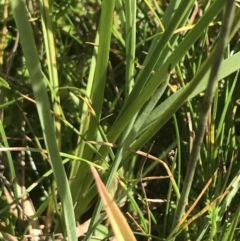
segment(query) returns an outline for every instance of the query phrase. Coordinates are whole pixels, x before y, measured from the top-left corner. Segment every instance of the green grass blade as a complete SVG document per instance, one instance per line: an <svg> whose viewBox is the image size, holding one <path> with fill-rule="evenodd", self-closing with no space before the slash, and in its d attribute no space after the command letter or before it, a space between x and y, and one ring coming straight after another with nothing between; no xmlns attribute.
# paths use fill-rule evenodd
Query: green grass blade
<svg viewBox="0 0 240 241"><path fill-rule="evenodd" d="M53 110L55 114L55 115L60 116L62 113L60 106L60 99L57 95L56 93L59 86L57 67L56 52L55 48L54 35L52 24L50 9L53 7L49 6L49 1L43 0L42 1L41 11L42 21L42 26L45 46L47 59L47 63L49 75L49 79L51 84L52 89L51 90L51 100L53 104ZM59 119L60 118L53 117L54 123L54 125L56 133L56 138L59 150L60 148L61 150L61 123Z"/></svg>
<svg viewBox="0 0 240 241"><path fill-rule="evenodd" d="M136 38L136 2L137 1L133 0L132 1L128 1L124 4L126 4L125 9L126 7L126 60L127 64L126 67L126 73L125 96L127 97L130 93L131 92L134 85L134 78L135 62L134 64L135 58Z"/></svg>
<svg viewBox="0 0 240 241"><path fill-rule="evenodd" d="M53 169L54 174L58 188L60 197L62 203L66 229L67 235L69 240L73 241L77 240L75 220L71 195L66 176L62 163L56 141L54 128L53 123L53 119L50 112L50 105L48 100L47 91L44 81L44 77L42 73L41 68L32 30L27 15L25 3L23 0L12 0L11 2L14 16L20 36L20 39L23 51L26 61L26 65L29 72L30 77L35 98L40 121L43 132L44 138L46 144Z"/></svg>
<svg viewBox="0 0 240 241"><path fill-rule="evenodd" d="M159 118L159 116L163 115L168 106L172 106L172 102L179 103L178 101L179 96L183 94L189 86L191 84L187 84L185 87L180 89L161 104L151 113L149 117L144 124L140 133L139 134L143 132L152 124ZM222 62L221 68L219 74L219 80L223 79L224 78L238 70L240 67L240 52L232 56ZM200 77L196 82L196 87L190 91L189 92L188 99L192 99L193 98L205 90L207 86L207 81L209 77L209 71L203 70L204 76L200 82ZM176 110L182 105L180 104L175 106L174 111L178 111ZM171 117L170 113L167 119L167 120ZM196 75L193 80L197 77Z"/></svg>
<svg viewBox="0 0 240 241"><path fill-rule="evenodd" d="M98 52L94 54L96 58L96 66L94 62L95 67L92 82L87 88L89 88L91 102L91 106L94 111L94 115L90 115L89 126L87 122L84 130L87 130L86 137L87 140L96 140L98 129L99 124L101 116L106 81L106 77L109 55L110 46L112 30L113 19L114 13L115 1L111 1L111 2L104 0L101 6L101 14L100 21L97 34L97 39L99 38L98 48ZM79 200L77 203L78 198L83 201L82 197L88 190L92 183L93 178L89 172L89 166L84 163L81 163L71 184L71 189L73 196L74 203L77 202L76 206L75 209L76 217L80 217L83 211L83 206ZM85 159L92 160L94 153L91 148L86 145L82 151L82 157ZM91 200L84 199L85 204L91 202Z"/></svg>

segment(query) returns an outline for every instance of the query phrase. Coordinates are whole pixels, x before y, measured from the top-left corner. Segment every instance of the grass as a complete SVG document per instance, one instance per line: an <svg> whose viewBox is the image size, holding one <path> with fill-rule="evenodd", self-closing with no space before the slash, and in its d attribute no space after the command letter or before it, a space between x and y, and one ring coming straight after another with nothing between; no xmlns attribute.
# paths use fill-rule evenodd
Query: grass
<svg viewBox="0 0 240 241"><path fill-rule="evenodd" d="M235 5L234 1L217 0L213 1L154 1L77 1L73 0L29 2L27 6L23 0L4 1L0 2L2 18L0 45L1 74L0 123L2 163L0 205L1 220L0 229L2 240L23 240L28 238L51 236L53 240L61 239L76 240L105 240L113 235L106 218L90 168L93 164L100 174L101 178L125 216L137 240L238 240L239 218L239 124L239 78L238 71L240 66L239 39L240 9L228 10Z"/></svg>

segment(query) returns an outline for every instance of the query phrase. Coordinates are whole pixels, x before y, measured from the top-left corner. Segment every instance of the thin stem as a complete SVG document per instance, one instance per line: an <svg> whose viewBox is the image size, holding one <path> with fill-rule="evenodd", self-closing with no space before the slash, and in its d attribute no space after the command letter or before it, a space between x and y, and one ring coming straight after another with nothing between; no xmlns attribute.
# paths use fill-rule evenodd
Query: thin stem
<svg viewBox="0 0 240 241"><path fill-rule="evenodd" d="M225 10L225 14L223 15L222 26L217 46L217 50L215 53L215 57L213 60L212 67L205 95L203 102L199 120L198 124L198 128L196 133L196 137L194 141L193 148L191 153L186 175L180 199L177 208L172 226L172 230L174 230L177 224L180 220L184 212L187 203L190 190L196 168L197 163L205 132L205 129L208 117L208 114L211 107L216 86L218 79L218 74L220 67L222 59L223 54L227 44L227 41L234 14L234 10L235 2L234 0L228 0Z"/></svg>

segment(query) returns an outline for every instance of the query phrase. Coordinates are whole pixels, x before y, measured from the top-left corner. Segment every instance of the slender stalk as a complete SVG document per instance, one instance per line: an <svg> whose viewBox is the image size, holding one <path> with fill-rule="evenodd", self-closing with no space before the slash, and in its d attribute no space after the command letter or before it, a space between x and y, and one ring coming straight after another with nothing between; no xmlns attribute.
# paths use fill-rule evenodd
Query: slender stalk
<svg viewBox="0 0 240 241"><path fill-rule="evenodd" d="M191 153L186 175L181 196L177 208L172 226L172 231L174 230L177 224L180 220L184 212L187 203L190 190L192 184L195 171L203 139L205 133L205 129L208 117L209 111L211 107L216 86L218 79L218 74L222 59L223 54L227 44L227 41L233 19L235 2L234 0L229 0L226 5L224 16L223 14L222 26L217 46L217 50L215 54L215 58L213 60L211 72L209 78L208 84L203 102L199 120L198 124L198 128L196 133L196 137L194 141L193 148Z"/></svg>

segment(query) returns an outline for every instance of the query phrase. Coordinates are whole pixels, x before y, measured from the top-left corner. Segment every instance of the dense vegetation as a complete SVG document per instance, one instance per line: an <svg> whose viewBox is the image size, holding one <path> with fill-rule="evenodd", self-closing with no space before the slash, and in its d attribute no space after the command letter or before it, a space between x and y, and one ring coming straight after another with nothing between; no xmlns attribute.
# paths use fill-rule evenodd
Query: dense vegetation
<svg viewBox="0 0 240 241"><path fill-rule="evenodd" d="M0 213L0 231L2 240L42 240L48 239L89 240L107 240L114 235L103 210L89 165L94 165L106 186L124 215L137 240L240 240L239 224L240 212L239 200L240 164L239 156L240 114L238 107L240 103L239 79L240 57L240 10L237 2L230 0L199 1L187 0L166 1L152 0L137 1L113 0L57 0L47 1L1 0L0 75L1 92L0 97L1 172Z"/></svg>

